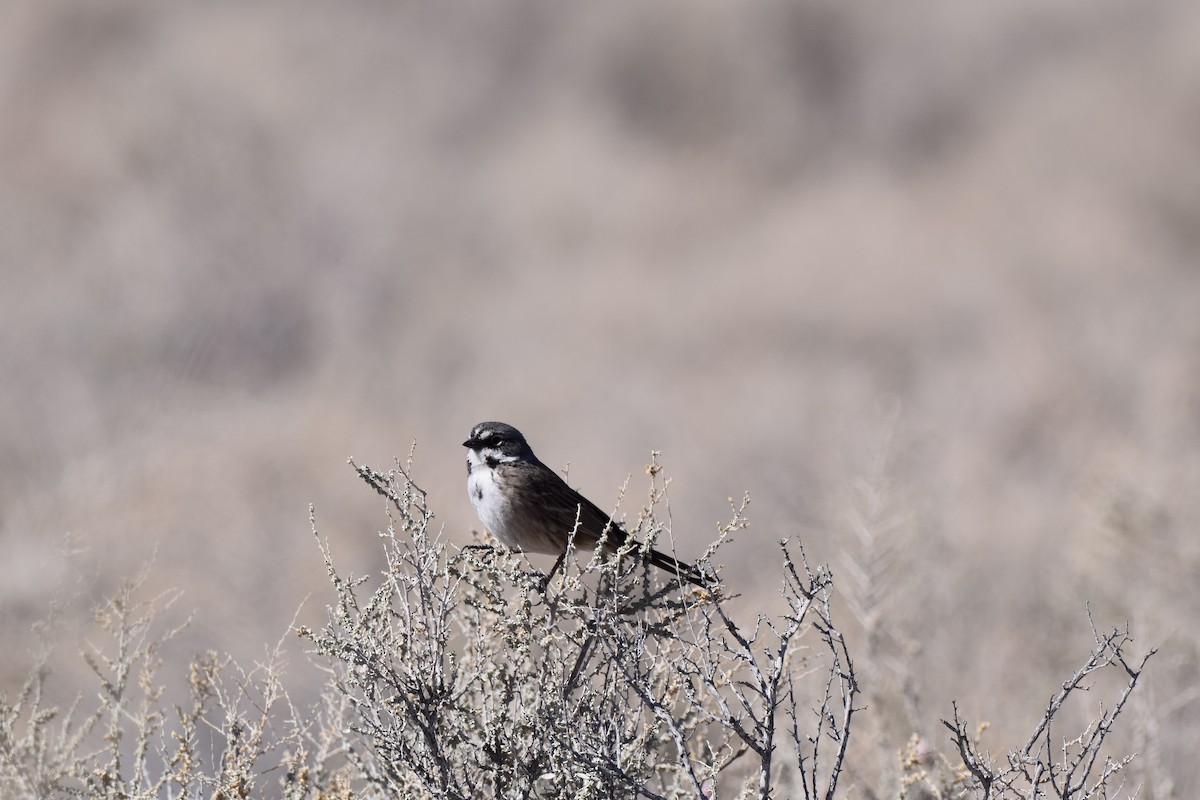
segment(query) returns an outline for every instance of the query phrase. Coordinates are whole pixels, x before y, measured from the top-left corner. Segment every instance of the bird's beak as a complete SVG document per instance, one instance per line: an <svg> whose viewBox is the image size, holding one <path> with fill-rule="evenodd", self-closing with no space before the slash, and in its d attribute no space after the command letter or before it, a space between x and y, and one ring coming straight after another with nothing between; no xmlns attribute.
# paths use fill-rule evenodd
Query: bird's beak
<svg viewBox="0 0 1200 800"><path fill-rule="evenodd" d="M468 439L462 443L462 446L473 449L477 443L475 439Z"/></svg>

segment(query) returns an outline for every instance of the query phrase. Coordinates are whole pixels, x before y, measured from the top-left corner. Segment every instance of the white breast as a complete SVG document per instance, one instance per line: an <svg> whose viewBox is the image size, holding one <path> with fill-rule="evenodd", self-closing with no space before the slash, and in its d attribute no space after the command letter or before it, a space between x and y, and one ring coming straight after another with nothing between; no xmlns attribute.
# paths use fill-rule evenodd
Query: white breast
<svg viewBox="0 0 1200 800"><path fill-rule="evenodd" d="M498 482L496 472L485 463L472 459L472 467L467 480L467 486L470 499L480 520L488 531L506 546L513 549L520 549L516 540L517 532L510 529L512 518L512 508Z"/></svg>

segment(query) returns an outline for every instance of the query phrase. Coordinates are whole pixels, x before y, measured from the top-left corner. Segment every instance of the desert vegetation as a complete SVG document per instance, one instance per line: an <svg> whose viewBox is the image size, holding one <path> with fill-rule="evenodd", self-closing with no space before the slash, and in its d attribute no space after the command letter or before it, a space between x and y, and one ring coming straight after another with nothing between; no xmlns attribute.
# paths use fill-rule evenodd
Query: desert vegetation
<svg viewBox="0 0 1200 800"><path fill-rule="evenodd" d="M483 545L455 548L435 529L427 495L411 478L412 458L385 473L354 464L355 472L386 500L387 525L379 534L386 566L378 575L343 576L314 516L313 531L331 583L326 624L294 628L307 647L307 667L326 676L317 701L299 705L288 692L281 644L248 670L215 651L192 658L185 675L161 669L180 629L169 621L177 593L146 597L145 573L127 582L94 609L95 636L80 654L93 675L69 702L54 703L55 664L44 656L16 696L0 699L0 790L15 800L80 796L105 798L270 797L584 798L789 797L824 800L845 796L912 798L1135 798L1141 787L1127 773L1135 754L1115 751L1111 737L1154 651L1135 651L1128 631L1094 629L1095 648L1051 696L1027 741L994 751L951 699L946 748L931 747L913 738L901 752L849 750L851 740L877 712L866 699L882 690L861 685L856 658L834 614L835 579L826 567L812 565L799 544L783 538L770 572L785 607L775 616L745 608L735 587L715 579L710 587L686 587L648 568L640 548L664 541L667 484L657 463L650 463L648 493L627 546L611 557L571 558L549 582L518 553ZM708 572L747 531L744 497L697 563ZM51 618L43 629L49 654L55 627Z"/></svg>

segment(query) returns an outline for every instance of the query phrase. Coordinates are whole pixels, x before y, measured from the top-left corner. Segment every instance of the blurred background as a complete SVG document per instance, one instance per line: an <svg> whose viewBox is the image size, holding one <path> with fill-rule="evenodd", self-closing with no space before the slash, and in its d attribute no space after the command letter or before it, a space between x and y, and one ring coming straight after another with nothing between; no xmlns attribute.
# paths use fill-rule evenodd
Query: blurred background
<svg viewBox="0 0 1200 800"><path fill-rule="evenodd" d="M886 759L914 732L944 750L950 701L988 721L995 750L1024 742L1050 695L1093 646L1086 605L1101 628L1129 623L1139 646L1160 648L1122 726L1147 798L1194 796L1200 738L1200 80L1200 5L1184 0L858 4L819 0L740 3L165 3L7 0L0 8L0 430L0 687L17 687L30 663L31 629L64 585L98 597L153 557L152 586L182 588L181 613L195 615L175 659L213 648L252 662L294 619L320 623L330 594L308 521L309 504L343 569L378 572L383 503L345 464L348 457L384 469L416 443L415 472L451 542L466 543L477 525L465 495L462 441L475 421L498 418L522 429L541 458L606 508L632 474L622 511L636 517L651 449L671 476L671 520L679 554L699 554L745 490L752 525L722 557L747 613L772 608L779 537L800 537L812 561L831 563L875 718L872 745ZM301 660L292 683L321 680Z"/></svg>

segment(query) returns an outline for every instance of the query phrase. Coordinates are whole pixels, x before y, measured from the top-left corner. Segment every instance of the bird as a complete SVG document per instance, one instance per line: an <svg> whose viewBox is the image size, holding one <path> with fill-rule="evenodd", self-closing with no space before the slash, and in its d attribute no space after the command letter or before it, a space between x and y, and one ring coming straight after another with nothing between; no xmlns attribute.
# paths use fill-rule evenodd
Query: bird
<svg viewBox="0 0 1200 800"><path fill-rule="evenodd" d="M568 485L562 477L539 460L520 431L506 423L491 421L476 424L463 444L467 449L467 486L469 497L480 521L491 535L509 549L530 553L551 554L559 556L547 579L555 573L565 556L573 531L575 547L593 550L604 536L607 550L617 550L629 541L628 533L597 506ZM701 587L710 585L706 575L694 566L651 548L647 555L650 563L683 580Z"/></svg>

